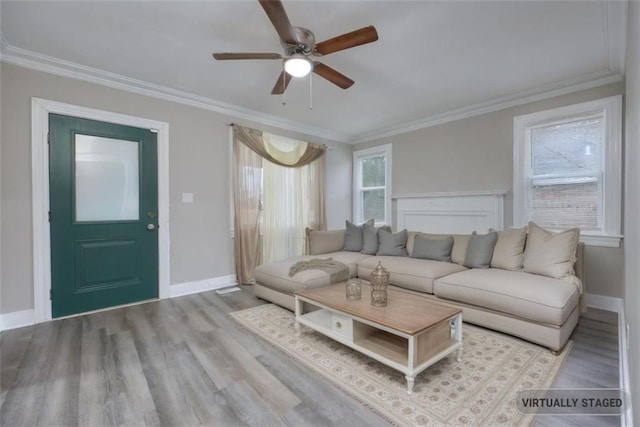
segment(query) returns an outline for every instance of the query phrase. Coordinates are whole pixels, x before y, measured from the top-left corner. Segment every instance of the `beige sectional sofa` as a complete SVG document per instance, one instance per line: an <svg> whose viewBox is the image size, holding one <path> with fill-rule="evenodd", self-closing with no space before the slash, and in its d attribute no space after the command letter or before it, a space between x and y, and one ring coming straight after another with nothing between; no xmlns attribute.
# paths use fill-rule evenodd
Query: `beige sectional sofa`
<svg viewBox="0 0 640 427"><path fill-rule="evenodd" d="M527 240L531 247L524 247L521 253L505 253L518 251L501 243L500 239L514 236L501 233L495 246L490 268L469 268L465 266L465 258L472 235L454 235L449 262L411 257L417 234L422 239L442 239L449 236L407 232L406 247L407 256L379 256L344 250L346 231L308 231L308 255L259 266L255 272L256 281L255 290L256 296L293 310L293 291L329 285L329 274L319 270L306 270L289 277L289 268L297 261L315 258L331 258L348 265L350 277L358 277L367 280L379 261L390 273L390 284L397 288L416 293L462 308L464 321L507 333L545 346L555 351L562 349L576 325L581 311L584 307L582 258L584 247L575 236L556 236L541 229L533 229L539 241L554 237L576 240L571 259L554 259L559 256L548 248L533 242L531 225L528 236L524 230L522 245ZM524 271L539 271L542 275Z"/></svg>

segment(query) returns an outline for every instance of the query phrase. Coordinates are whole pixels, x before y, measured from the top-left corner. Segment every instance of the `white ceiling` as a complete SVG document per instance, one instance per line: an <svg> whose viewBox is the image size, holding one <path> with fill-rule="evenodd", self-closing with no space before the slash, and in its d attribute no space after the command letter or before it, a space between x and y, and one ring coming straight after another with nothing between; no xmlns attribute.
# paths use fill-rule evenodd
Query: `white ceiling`
<svg viewBox="0 0 640 427"><path fill-rule="evenodd" d="M291 23L312 30L319 41L372 24L378 29L379 41L326 56L321 60L357 82L345 91L314 75L313 82L313 109L309 109L309 78L294 79L286 93L286 106L281 96L269 95L281 68L281 61L214 61L211 52L283 52L275 31L257 0L231 1L1 1L2 61L82 78L193 104L232 115L347 142L359 142L459 117L539 98L621 80L624 67L625 1L283 1Z"/></svg>

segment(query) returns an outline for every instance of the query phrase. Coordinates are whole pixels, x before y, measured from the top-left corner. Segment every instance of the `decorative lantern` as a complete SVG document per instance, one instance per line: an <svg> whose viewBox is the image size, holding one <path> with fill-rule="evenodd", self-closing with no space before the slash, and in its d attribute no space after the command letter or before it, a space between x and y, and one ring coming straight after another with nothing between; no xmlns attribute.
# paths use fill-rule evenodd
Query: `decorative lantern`
<svg viewBox="0 0 640 427"><path fill-rule="evenodd" d="M371 304L374 306L383 307L387 305L387 289L389 282L390 273L381 265L381 262L378 262L378 264L371 274L371 284L372 288L371 295Z"/></svg>
<svg viewBox="0 0 640 427"><path fill-rule="evenodd" d="M346 284L346 300L357 300L361 299L361 280L357 278L353 278L348 280Z"/></svg>

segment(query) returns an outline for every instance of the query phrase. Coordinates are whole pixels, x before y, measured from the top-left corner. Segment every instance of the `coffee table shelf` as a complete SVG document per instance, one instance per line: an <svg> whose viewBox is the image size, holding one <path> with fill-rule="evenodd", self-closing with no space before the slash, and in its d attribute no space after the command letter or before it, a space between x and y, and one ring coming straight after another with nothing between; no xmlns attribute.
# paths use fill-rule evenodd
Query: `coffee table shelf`
<svg viewBox="0 0 640 427"><path fill-rule="evenodd" d="M405 374L407 382L407 393L411 394L415 376L422 371L448 355L457 351L457 357L460 361L462 346L462 310L433 302L424 297L413 295L398 291L390 291L388 307L372 307L365 301L345 301L344 284L337 284L324 288L320 288L310 291L296 292L295 297L296 330L300 332L300 325L304 325ZM303 308L305 303L318 309L304 313Z"/></svg>

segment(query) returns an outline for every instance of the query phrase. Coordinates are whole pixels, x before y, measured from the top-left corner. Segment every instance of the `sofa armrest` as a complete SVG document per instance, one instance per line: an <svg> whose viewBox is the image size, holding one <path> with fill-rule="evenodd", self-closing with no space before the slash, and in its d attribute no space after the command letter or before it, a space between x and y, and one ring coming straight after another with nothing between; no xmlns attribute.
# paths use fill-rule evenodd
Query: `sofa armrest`
<svg viewBox="0 0 640 427"><path fill-rule="evenodd" d="M579 242L576 249L576 261L574 265L575 276L576 276L581 280L583 284L585 283L584 260L584 255L585 245L583 242Z"/></svg>
<svg viewBox="0 0 640 427"><path fill-rule="evenodd" d="M306 251L308 255L316 255L329 253L343 250L345 244L346 230L318 231L307 228L306 231L306 236L307 240L306 245L307 250Z"/></svg>

